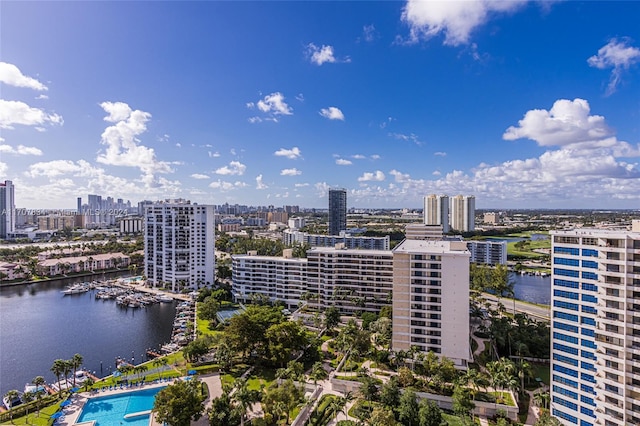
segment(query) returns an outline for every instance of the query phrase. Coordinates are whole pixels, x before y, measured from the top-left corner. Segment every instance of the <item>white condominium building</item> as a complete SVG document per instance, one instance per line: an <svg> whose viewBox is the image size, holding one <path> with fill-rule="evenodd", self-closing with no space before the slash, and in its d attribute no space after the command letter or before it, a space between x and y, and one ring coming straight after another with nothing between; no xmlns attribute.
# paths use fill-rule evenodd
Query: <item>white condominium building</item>
<svg viewBox="0 0 640 426"><path fill-rule="evenodd" d="M144 233L145 255L145 275L152 285L158 287L166 287L175 292L187 289L192 290L213 285L215 278L215 261L214 248L215 244L214 215L214 206L191 204L187 202L180 203L158 203L146 206L145 211Z"/></svg>
<svg viewBox="0 0 640 426"><path fill-rule="evenodd" d="M365 250L317 247L307 251L308 263L308 279L309 291L319 295L319 307L337 306L343 314L354 314L360 311L378 312L384 305L390 305L393 275L393 256L390 250Z"/></svg>
<svg viewBox="0 0 640 426"><path fill-rule="evenodd" d="M457 231L464 232L475 231L475 196L469 196L457 195L451 199L450 222L451 228Z"/></svg>
<svg viewBox="0 0 640 426"><path fill-rule="evenodd" d="M393 324L392 347L393 351L408 350L414 345L423 351L430 351L449 358L460 368L465 368L470 359L469 332L469 252L464 241L455 241L411 240L407 239L393 249Z"/></svg>
<svg viewBox="0 0 640 426"><path fill-rule="evenodd" d="M449 197L446 195L440 195L432 194L424 197L424 225L441 225L445 234L449 231Z"/></svg>
<svg viewBox="0 0 640 426"><path fill-rule="evenodd" d="M388 235L383 237L352 236L344 232L342 232L338 235L310 234L293 229L283 231L283 241L285 245L290 246L296 244L307 244L312 247L334 247L338 244L343 244L345 248L354 249L390 250L390 239Z"/></svg>
<svg viewBox="0 0 640 426"><path fill-rule="evenodd" d="M640 222L634 221L633 231L585 229L552 232L552 308L551 412L566 425L599 426L640 425L640 231Z"/></svg>
<svg viewBox="0 0 640 426"><path fill-rule="evenodd" d="M304 300L308 292L307 283L307 258L292 258L292 249L284 250L283 257L265 256L257 256L254 251L244 255L232 255L232 285L235 301L250 302L254 295L262 295L273 301L281 301L291 310L297 309L300 301Z"/></svg>
<svg viewBox="0 0 640 426"><path fill-rule="evenodd" d="M499 265L497 264L506 265L507 263L507 241L473 240L467 240L466 243L471 255L470 260L473 263L478 263L490 265Z"/></svg>

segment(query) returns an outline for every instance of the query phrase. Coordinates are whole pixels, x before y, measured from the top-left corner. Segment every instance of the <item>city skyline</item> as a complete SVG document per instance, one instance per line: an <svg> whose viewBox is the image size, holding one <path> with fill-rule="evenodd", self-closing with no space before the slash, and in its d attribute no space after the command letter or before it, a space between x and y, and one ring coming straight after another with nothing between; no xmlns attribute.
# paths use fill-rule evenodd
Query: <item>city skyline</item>
<svg viewBox="0 0 640 426"><path fill-rule="evenodd" d="M0 181L11 180L15 186L15 205L27 208L75 208L78 195L111 194L130 200L185 198L201 204L292 205L326 208L328 188L346 187L350 208L421 208L423 196L434 193L475 195L478 209L541 208L637 209L640 192L640 116L639 95L640 31L634 18L640 14L638 2L399 2L205 2L64 3L2 2L0 75Z"/></svg>

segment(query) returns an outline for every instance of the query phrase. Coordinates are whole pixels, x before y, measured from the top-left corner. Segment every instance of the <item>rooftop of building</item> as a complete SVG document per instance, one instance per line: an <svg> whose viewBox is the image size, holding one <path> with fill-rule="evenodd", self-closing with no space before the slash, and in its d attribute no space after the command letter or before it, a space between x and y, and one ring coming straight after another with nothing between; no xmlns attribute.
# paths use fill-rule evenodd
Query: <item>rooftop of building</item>
<svg viewBox="0 0 640 426"><path fill-rule="evenodd" d="M441 253L460 253L464 252L469 253L465 241L453 241L431 240L423 240L405 239L393 249L393 252L418 252Z"/></svg>
<svg viewBox="0 0 640 426"><path fill-rule="evenodd" d="M387 256L391 257L393 253L389 250L381 250L365 249L334 247L314 247L308 250L308 254L313 252L318 253L344 253L352 255L359 255L382 256Z"/></svg>

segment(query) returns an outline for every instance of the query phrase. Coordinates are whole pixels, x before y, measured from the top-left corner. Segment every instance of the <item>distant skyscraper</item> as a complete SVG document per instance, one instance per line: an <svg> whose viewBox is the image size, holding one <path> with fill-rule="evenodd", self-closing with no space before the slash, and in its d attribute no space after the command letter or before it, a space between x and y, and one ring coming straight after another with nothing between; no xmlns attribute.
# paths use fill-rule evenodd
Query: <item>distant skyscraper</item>
<svg viewBox="0 0 640 426"><path fill-rule="evenodd" d="M9 233L13 233L15 231L16 217L14 191L14 186L11 181L6 180L4 183L0 183L0 238L5 239L7 238Z"/></svg>
<svg viewBox="0 0 640 426"><path fill-rule="evenodd" d="M444 233L449 232L449 197L446 195L439 195L431 194L431 195L424 197L424 225L442 225L442 230Z"/></svg>
<svg viewBox="0 0 640 426"><path fill-rule="evenodd" d="M339 235L341 231L346 231L346 226L347 198L347 193L345 189L329 189L329 235Z"/></svg>
<svg viewBox="0 0 640 426"><path fill-rule="evenodd" d="M82 214L82 199L81 197L77 197L77 212L78 214Z"/></svg>
<svg viewBox="0 0 640 426"><path fill-rule="evenodd" d="M457 195L451 199L451 207L450 224L452 229L462 232L469 232L475 230L475 196L469 196Z"/></svg>

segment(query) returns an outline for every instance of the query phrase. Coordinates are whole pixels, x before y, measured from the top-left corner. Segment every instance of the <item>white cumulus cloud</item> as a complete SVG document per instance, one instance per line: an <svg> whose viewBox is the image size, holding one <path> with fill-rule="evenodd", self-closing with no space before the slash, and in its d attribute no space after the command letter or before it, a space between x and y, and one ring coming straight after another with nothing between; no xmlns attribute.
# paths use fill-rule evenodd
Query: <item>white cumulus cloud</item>
<svg viewBox="0 0 640 426"><path fill-rule="evenodd" d="M378 170L374 172L366 172L360 177L358 179L359 182L374 181L384 181L385 179L385 175L382 171Z"/></svg>
<svg viewBox="0 0 640 426"><path fill-rule="evenodd" d="M402 18L410 27L410 41L415 42L421 39L427 39L443 33L445 38L444 44L454 46L468 43L472 32L484 24L494 15L501 13L514 11L526 4L526 1L518 0L484 0L462 1L440 1L408 0L403 10Z"/></svg>
<svg viewBox="0 0 640 426"><path fill-rule="evenodd" d="M0 128L12 129L15 124L30 126L40 126L45 124L54 125L63 125L63 119L60 115L53 113L48 113L41 109L32 107L25 103L20 101L12 101L0 99Z"/></svg>
<svg viewBox="0 0 640 426"><path fill-rule="evenodd" d="M519 120L518 125L509 127L503 135L504 140L512 140L527 138L535 141L542 146L563 146L586 143L602 142L606 144L610 144L610 139L613 135L613 130L606 125L604 117L597 115L590 115L590 106L586 100L577 98L572 101L565 99L556 100L550 110L536 109L526 112L523 119Z"/></svg>
<svg viewBox="0 0 640 426"><path fill-rule="evenodd" d="M339 158L334 162L338 165L347 166L347 165L351 165L353 164L352 161L345 159Z"/></svg>
<svg viewBox="0 0 640 426"><path fill-rule="evenodd" d="M209 179L210 177L208 175L196 173L191 175L192 178L200 180Z"/></svg>
<svg viewBox="0 0 640 426"><path fill-rule="evenodd" d="M19 145L16 147L4 144L0 144L0 153L6 153L16 155L29 155L40 156L44 153L39 149L35 147L28 147L23 145Z"/></svg>
<svg viewBox="0 0 640 426"><path fill-rule="evenodd" d="M267 189L268 187L263 181L263 175L261 174L256 177L256 189L261 190Z"/></svg>
<svg viewBox="0 0 640 426"><path fill-rule="evenodd" d="M288 149L282 148L278 150L273 154L277 156L282 156L287 158L290 159L295 159L300 158L301 154L300 148L296 147L292 147L294 148Z"/></svg>
<svg viewBox="0 0 640 426"><path fill-rule="evenodd" d="M215 173L221 175L243 175L246 169L246 165L243 164L238 161L231 161L228 166L224 166L216 170Z"/></svg>
<svg viewBox="0 0 640 426"><path fill-rule="evenodd" d="M332 46L328 45L323 45L319 47L312 43L307 44L307 54L311 62L319 66L325 63L334 63L337 61L334 55L334 50Z"/></svg>
<svg viewBox="0 0 640 426"><path fill-rule="evenodd" d="M244 182L239 181L233 182L231 182L218 180L210 183L209 186L210 187L214 189L218 189L222 191L227 191L245 187L248 185Z"/></svg>
<svg viewBox="0 0 640 426"><path fill-rule="evenodd" d="M291 168L289 169L285 169L281 170L280 175L285 176L294 176L301 175L302 173L302 171L298 170L295 168Z"/></svg>
<svg viewBox="0 0 640 426"><path fill-rule="evenodd" d="M154 149L141 144L138 137L147 131L146 124L151 117L150 113L139 110L132 110L127 104L120 102L104 102L99 105L109 114L103 120L114 124L106 128L101 136L101 144L107 147L99 152L96 161L100 163L115 166L120 166L138 168L143 174L142 180L147 187L161 185L156 175L157 173L172 173L173 170L168 162L158 160Z"/></svg>
<svg viewBox="0 0 640 426"><path fill-rule="evenodd" d="M247 108L252 109L258 108L257 109L266 115L265 120L277 122L278 120L277 116L286 115L293 115L293 109L285 102L285 98L283 94L279 92L274 92L257 101L256 103L250 102L246 104ZM257 116L247 119L252 123L262 122L262 118Z"/></svg>
<svg viewBox="0 0 640 426"><path fill-rule="evenodd" d="M331 120L340 120L344 121L345 118L343 113L339 108L331 106L333 107L323 108L322 108L319 113L322 116Z"/></svg>
<svg viewBox="0 0 640 426"><path fill-rule="evenodd" d="M28 88L39 91L45 91L49 89L36 79L23 74L18 67L13 64L4 62L0 62L0 82L4 83L11 86L24 88Z"/></svg>
<svg viewBox="0 0 640 426"><path fill-rule="evenodd" d="M599 49L597 54L588 58L587 62L591 67L595 67L601 69L612 69L610 78L607 90L607 94L612 94L616 89L621 80L623 71L627 70L634 64L640 62L640 49L629 45L629 40L620 40L613 38L606 45Z"/></svg>

